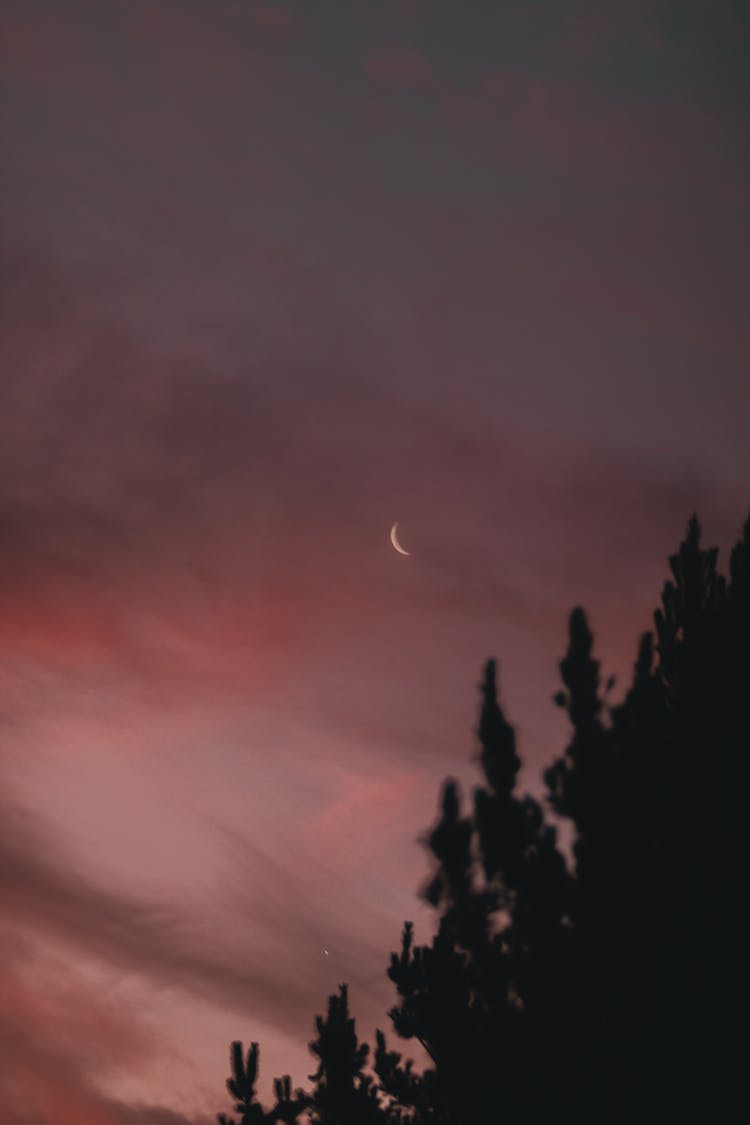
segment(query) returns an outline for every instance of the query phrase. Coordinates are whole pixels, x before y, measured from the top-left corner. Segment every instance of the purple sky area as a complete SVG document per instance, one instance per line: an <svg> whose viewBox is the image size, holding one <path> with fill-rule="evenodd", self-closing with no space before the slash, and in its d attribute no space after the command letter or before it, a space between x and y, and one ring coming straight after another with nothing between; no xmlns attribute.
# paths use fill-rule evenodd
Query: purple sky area
<svg viewBox="0 0 750 1125"><path fill-rule="evenodd" d="M264 1090L278 1072L305 1080L313 1016L345 979L362 1032L388 1024L387 960L408 917L426 937L432 920L415 893L428 868L417 837L433 818L440 781L449 773L471 782L477 682L484 659L497 656L507 714L519 726L525 785L539 792L541 767L562 748L566 727L552 704L570 607L588 607L606 670L626 673L689 514L699 511L709 541L728 547L747 513L750 475L748 350L750 21L746 5L720 0L415 1L0 0L0 220L2 264L0 411L0 1039L0 1101L8 1125L196 1125L229 1105L224 1090L230 1039L260 1040ZM395 519L410 558L396 554L387 536Z"/></svg>

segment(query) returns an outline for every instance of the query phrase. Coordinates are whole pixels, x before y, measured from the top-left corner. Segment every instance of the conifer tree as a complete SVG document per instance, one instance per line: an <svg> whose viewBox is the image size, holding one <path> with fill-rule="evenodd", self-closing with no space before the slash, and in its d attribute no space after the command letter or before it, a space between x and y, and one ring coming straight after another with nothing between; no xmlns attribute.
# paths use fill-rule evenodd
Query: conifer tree
<svg viewBox="0 0 750 1125"><path fill-rule="evenodd" d="M240 1114L239 1125L294 1125L309 1105L309 1097L301 1089L292 1093L291 1080L288 1075L274 1080L275 1104L271 1110L266 1111L258 1100L255 1088L259 1066L259 1043L252 1043L245 1060L241 1041L231 1043L230 1052L232 1075L227 1081L227 1089L235 1101L234 1112ZM238 1125L234 1120L219 1112L217 1116L218 1125Z"/></svg>
<svg viewBox="0 0 750 1125"><path fill-rule="evenodd" d="M479 734L484 785L475 792L473 817L462 816L456 786L449 782L444 791L441 818L427 841L438 865L425 896L440 912L437 936L429 947L414 949L411 928L405 929L401 955L392 957L390 973L402 998L393 1015L397 1033L420 1036L436 1063L432 1085L455 1119L493 1120L501 1100L512 1121L531 1121L555 1109L557 1120L671 1120L701 1103L708 1114L731 1084L727 1060L733 1056L726 1017L741 978L740 936L748 937L736 905L746 875L747 847L741 829L750 733L750 611L750 519L731 557L729 584L716 571L717 551L700 549L700 526L694 517L676 555L654 619L655 633L642 637L631 687L620 706L608 707L585 613L579 608L571 614L568 650L560 666L564 689L555 699L568 713L573 733L564 754L546 773L551 805L575 829L574 868L569 874L538 803L513 793L518 764L513 733L497 705L493 665L486 667ZM394 1087L407 1076L392 1064L388 1080ZM463 1106L452 1074L464 1073Z"/></svg>
<svg viewBox="0 0 750 1125"><path fill-rule="evenodd" d="M551 1120L568 1125L730 1120L747 1097L742 1084L744 1065L736 1029L745 1016L747 928L744 905L748 855L744 826L750 735L750 517L731 555L727 580L717 572L717 551L702 549L699 521L693 516L670 568L651 631L641 637L630 687L620 703L609 705L586 614L574 608L556 703L566 711L571 730L564 752L545 772L550 806L573 829L573 862L567 864L539 802L516 791L519 766L515 735L499 704L494 661L485 667L478 734L481 781L467 810L454 780L444 784L438 821L425 839L434 867L423 894L438 916L432 942L416 947L411 923L405 923L400 951L391 955L389 974L399 998L390 1014L397 1035L421 1042L431 1061L421 1074L377 1033L374 1080L365 1070L369 1048L357 1040L345 985L331 999L310 1049L320 1059L309 1103L315 1125L522 1125ZM243 1064L241 1046L233 1044L235 1078L229 1085L244 1123L294 1121L307 1096L291 1099L289 1079L277 1080L275 1116L266 1116L255 1100L256 1044Z"/></svg>
<svg viewBox="0 0 750 1125"><path fill-rule="evenodd" d="M242 1042L236 1041L231 1044L230 1055L233 1074L226 1082L229 1093L235 1100L234 1111L240 1115L240 1125L266 1125L271 1119L257 1100L255 1087L258 1071L259 1046L257 1042L252 1043L245 1060ZM224 1113L218 1115L219 1125L235 1125Z"/></svg>
<svg viewBox="0 0 750 1125"><path fill-rule="evenodd" d="M729 1081L725 1059L731 1051L726 1014L742 974L733 936L740 932L732 907L746 875L747 852L738 801L750 744L746 699L750 690L747 655L750 620L743 592L747 580L749 525L732 555L729 586L716 570L717 551L701 549L699 521L693 516L681 547L669 560L671 572L654 618L655 634L642 637L631 688L620 706L612 708L604 723L597 664L591 654L591 636L582 610L572 614L569 649L561 669L567 691L561 698L574 730L564 756L546 773L554 808L572 820L576 835L572 920L575 937L579 1051L593 1063L588 1097L607 1121L628 1121L648 1108L648 1120L679 1119L700 1109L710 1117Z"/></svg>
<svg viewBox="0 0 750 1125"><path fill-rule="evenodd" d="M484 784L475 790L473 816L462 816L457 786L450 780L444 787L441 817L426 841L438 864L424 896L440 913L436 937L429 946L413 949L412 927L405 927L401 955L393 955L389 972L402 1000L391 1014L397 1033L420 1038L435 1062L435 1075L430 1080L451 1121L493 1121L503 1109L513 1120L528 1112L540 1113L559 1098L559 1067L551 1065L556 1053L532 1077L531 1062L560 1029L565 992L566 925L569 878L552 829L545 824L540 804L528 797L521 799L514 792L520 765L513 732L498 704L495 663L490 660L485 669L478 736Z"/></svg>
<svg viewBox="0 0 750 1125"><path fill-rule="evenodd" d="M385 1125L388 1119L387 1112L380 1106L377 1087L370 1076L363 1071L370 1051L367 1044L358 1042L354 1020L349 1014L347 985L341 984L338 994L329 997L326 1017L316 1016L317 1038L309 1044L311 1053L319 1059L318 1070L309 1078L316 1084L312 1100L312 1121L317 1125Z"/></svg>

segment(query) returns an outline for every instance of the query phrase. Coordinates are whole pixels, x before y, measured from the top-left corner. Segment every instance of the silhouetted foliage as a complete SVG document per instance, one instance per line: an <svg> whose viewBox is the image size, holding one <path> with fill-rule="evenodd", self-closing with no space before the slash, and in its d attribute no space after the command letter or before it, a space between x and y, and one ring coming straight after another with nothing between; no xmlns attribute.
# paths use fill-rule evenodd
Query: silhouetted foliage
<svg viewBox="0 0 750 1125"><path fill-rule="evenodd" d="M227 1089L236 1102L234 1111L240 1114L241 1125L254 1125L268 1120L267 1115L256 1101L255 1083L257 1079L259 1044L254 1042L248 1052L246 1061L243 1055L242 1043L236 1041L231 1044L230 1053L232 1068L232 1077L226 1080ZM230 1125L229 1121L223 1113L218 1116L219 1125Z"/></svg>
<svg viewBox="0 0 750 1125"><path fill-rule="evenodd" d="M227 1089L235 1100L234 1112L240 1114L240 1125L294 1125L310 1104L309 1096L301 1090L291 1091L291 1078L285 1076L274 1080L275 1106L267 1112L256 1099L255 1086L258 1074L259 1046L253 1042L244 1060L242 1042L232 1042L230 1050L232 1076L227 1081ZM217 1117L219 1125L238 1125L221 1112Z"/></svg>
<svg viewBox="0 0 750 1125"><path fill-rule="evenodd" d="M435 934L429 945L417 946L409 922L387 972L399 995L390 1015L397 1035L422 1042L432 1063L420 1074L378 1032L373 1077L365 1072L369 1048L358 1043L345 986L331 1000L311 1048L320 1061L310 1099L312 1119L322 1125L473 1125L546 1121L617 1123L729 1120L746 1100L738 1028L744 1024L747 932L743 902L748 850L744 826L750 734L750 518L731 554L728 580L717 572L717 550L703 550L695 516L670 566L653 626L640 640L631 685L619 705L606 702L612 680L603 688L585 611L573 609L556 702L567 714L571 730L565 751L544 773L551 809L573 827L573 863L568 865L538 801L515 792L520 763L514 733L499 704L494 660L485 667L478 734L481 781L465 809L455 780L445 781L438 819L425 841L435 866L422 895L438 914ZM253 1100L257 1050L254 1044L243 1070L241 1048L234 1058L235 1079L229 1084L243 1122L295 1119L265 1116Z"/></svg>
<svg viewBox="0 0 750 1125"><path fill-rule="evenodd" d="M312 1120L318 1125L348 1125L351 1121L364 1125L382 1125L388 1118L379 1103L377 1089L372 1077L363 1072L370 1049L367 1044L359 1044L356 1033L355 1020L349 1016L347 985L340 985L339 996L333 995L329 997L326 1017L316 1017L317 1038L310 1043L310 1052L319 1059L318 1070L309 1078L316 1084L312 1102Z"/></svg>
<svg viewBox="0 0 750 1125"><path fill-rule="evenodd" d="M402 999L391 1014L396 1031L404 1037L416 1036L426 1046L435 1065L434 1086L444 1119L451 1122L491 1120L502 1112L511 1120L552 1107L559 1098L558 1059L567 995L566 959L570 958L568 902L571 881L551 827L545 824L541 807L530 797L518 798L513 793L520 764L513 729L504 718L498 702L493 660L486 665L479 727L480 763L485 783L474 791L474 816L461 816L456 783L448 782L444 789L441 818L426 841L438 864L424 897L441 912L437 934L430 946L413 949L411 926L406 925L400 955L392 955L389 973ZM536 1066L542 1052L547 1060L544 1071ZM500 1072L513 1078L499 1083Z"/></svg>

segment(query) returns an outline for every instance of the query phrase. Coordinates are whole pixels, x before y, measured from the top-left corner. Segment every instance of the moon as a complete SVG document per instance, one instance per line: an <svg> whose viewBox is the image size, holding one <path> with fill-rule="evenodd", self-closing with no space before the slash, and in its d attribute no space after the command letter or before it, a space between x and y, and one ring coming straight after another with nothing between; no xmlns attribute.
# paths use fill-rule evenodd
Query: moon
<svg viewBox="0 0 750 1125"><path fill-rule="evenodd" d="M390 533L390 539L392 544L396 551L405 556L410 556L411 553L404 549L400 544L397 537L397 533L398 521L392 525Z"/></svg>

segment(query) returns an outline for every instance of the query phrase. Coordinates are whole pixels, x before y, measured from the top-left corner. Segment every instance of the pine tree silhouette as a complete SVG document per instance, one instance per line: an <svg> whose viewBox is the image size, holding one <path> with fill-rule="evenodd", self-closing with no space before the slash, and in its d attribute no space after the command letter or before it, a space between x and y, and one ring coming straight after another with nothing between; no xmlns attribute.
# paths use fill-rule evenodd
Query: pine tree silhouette
<svg viewBox="0 0 750 1125"><path fill-rule="evenodd" d="M252 1043L245 1060L242 1042L234 1041L229 1049L232 1075L227 1081L227 1089L235 1101L234 1112L240 1114L240 1125L295 1125L302 1113L309 1107L310 1098L301 1090L297 1090L292 1094L290 1077L276 1078L274 1084L276 1103L271 1110L266 1111L258 1101L255 1089L259 1066L259 1043ZM237 1125L234 1120L219 1112L217 1116L218 1125Z"/></svg>
<svg viewBox="0 0 750 1125"><path fill-rule="evenodd" d="M406 925L400 955L393 955L389 972L402 1000L391 1014L396 1031L404 1037L416 1036L426 1046L436 1066L431 1079L448 1121L493 1121L503 1111L514 1121L539 1113L559 1100L561 1043L557 1042L566 995L566 958L570 958L567 907L570 880L552 828L545 824L541 807L532 798L513 795L520 763L515 746L515 735L499 707L494 662L485 667L479 728L480 762L485 781L474 793L474 817L462 817L456 783L449 781L444 787L441 817L426 841L438 864L424 895L440 913L437 935L429 947L412 948L412 926ZM541 1051L546 1052L546 1067L535 1067ZM499 1067L508 1077L499 1084Z"/></svg>
<svg viewBox="0 0 750 1125"><path fill-rule="evenodd" d="M234 1112L240 1114L241 1125L263 1125L271 1119L256 1100L255 1084L257 1079L259 1047L257 1042L253 1043L248 1051L246 1061L243 1055L243 1047L241 1042L236 1041L231 1044L230 1054L233 1075L227 1081L227 1089L236 1102ZM232 1125L232 1121L223 1114L218 1114L219 1125Z"/></svg>
<svg viewBox="0 0 750 1125"><path fill-rule="evenodd" d="M750 741L746 700L750 683L747 650L750 622L746 598L750 520L732 556L729 587L716 570L717 551L700 549L700 526L693 516L681 547L669 560L671 572L654 618L656 635L643 636L630 692L604 724L597 666L591 655L591 636L582 610L572 614L569 649L561 669L567 691L562 698L574 731L565 754L546 774L554 808L573 822L576 833L572 921L575 938L579 1052L591 1061L592 1083L578 1098L610 1121L681 1119L699 1111L712 1120L732 1081L727 1014L739 987L741 962L735 936L744 930L734 906L746 867L746 851L739 804Z"/></svg>
<svg viewBox="0 0 750 1125"><path fill-rule="evenodd" d="M315 1125L385 1125L389 1115L379 1104L377 1088L371 1077L363 1071L369 1052L368 1044L359 1044L353 1019L349 1014L347 985L341 984L338 994L329 997L326 1017L316 1016L317 1038L310 1043L311 1053L319 1059L318 1070L309 1078L316 1084L312 1100L312 1119Z"/></svg>
<svg viewBox="0 0 750 1125"><path fill-rule="evenodd" d="M750 517L731 555L728 580L717 572L717 551L702 549L699 521L693 516L670 568L651 631L641 638L630 687L621 703L609 705L585 612L573 609L556 703L566 711L571 730L564 752L544 773L550 805L574 830L573 865L567 864L538 801L515 792L520 764L514 732L499 704L494 660L485 665L478 730L480 781L466 810L456 781L445 781L437 822L425 838L434 868L422 894L438 915L435 936L428 945L415 946L411 922L404 925L401 949L392 955L388 972L399 998L389 1015L398 1036L421 1041L432 1062L421 1074L378 1034L373 1077L365 1071L369 1049L357 1040L345 985L331 998L310 1050L320 1059L309 1104L315 1125L476 1125L557 1122L573 1125L732 1120L747 1098L738 1028L745 1022L747 928L745 919L747 762L750 757ZM292 1121L288 1081L277 1089L276 1117L268 1117L253 1099L258 1050L254 1044L246 1063L233 1044L235 1077L229 1086L245 1122Z"/></svg>

